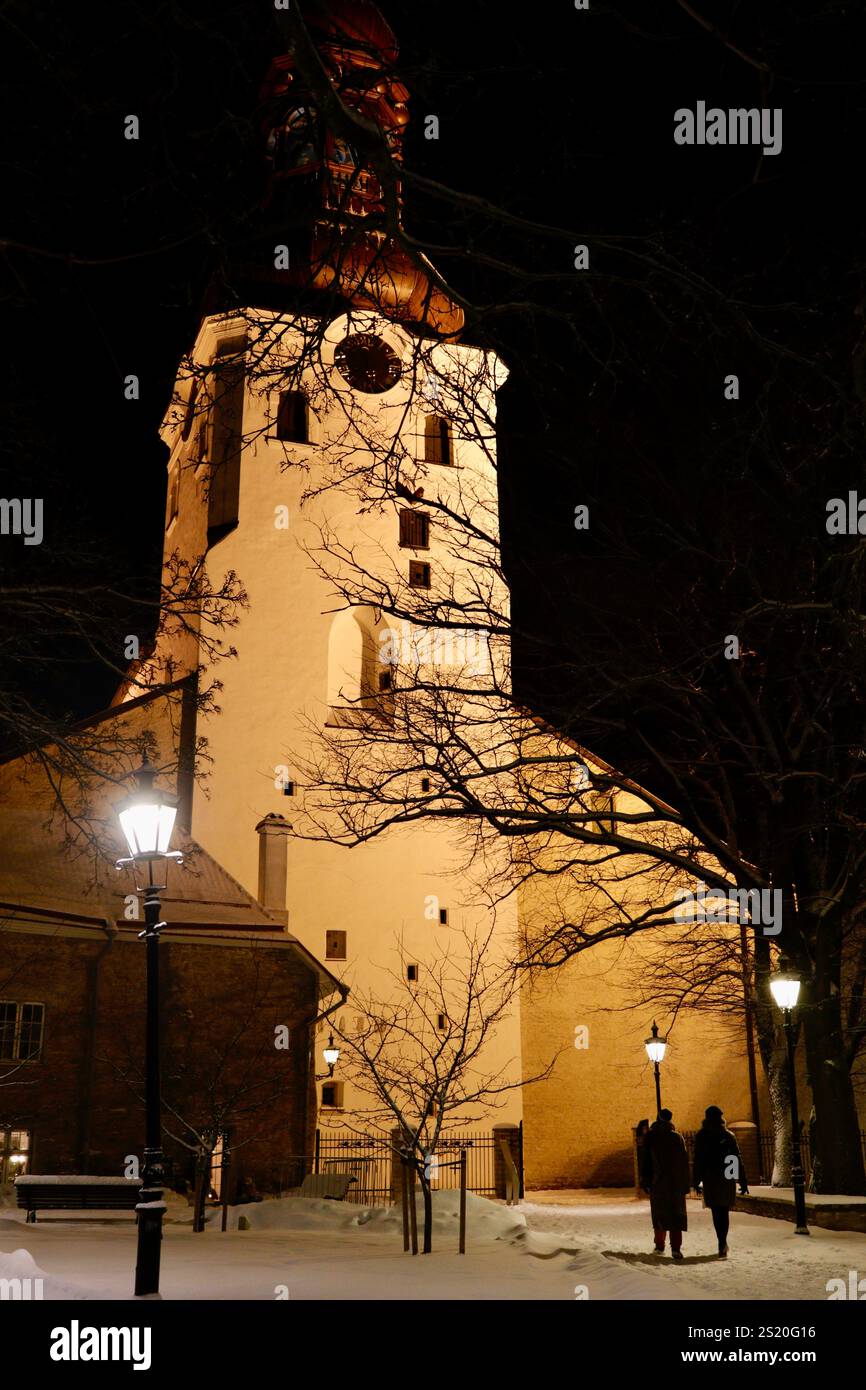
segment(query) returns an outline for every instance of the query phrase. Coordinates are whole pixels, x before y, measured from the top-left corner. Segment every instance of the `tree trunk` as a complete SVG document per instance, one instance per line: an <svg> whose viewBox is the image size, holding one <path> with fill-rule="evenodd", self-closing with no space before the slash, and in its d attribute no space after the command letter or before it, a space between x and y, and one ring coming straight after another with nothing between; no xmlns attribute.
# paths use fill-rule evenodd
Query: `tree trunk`
<svg viewBox="0 0 866 1390"><path fill-rule="evenodd" d="M774 1144L772 1173L770 1181L773 1187L790 1187L792 1182L791 1170L793 1158L790 1094L786 1056L783 1043L781 1049L774 1049L766 1070L773 1125Z"/></svg>
<svg viewBox="0 0 866 1390"><path fill-rule="evenodd" d="M814 1149L812 1155L811 1191L828 1194L866 1195L866 1183L857 1108L846 1052L839 990L821 969L819 959L802 1015L808 1073L814 1107Z"/></svg>
<svg viewBox="0 0 866 1390"><path fill-rule="evenodd" d="M774 1141L771 1186L791 1186L792 1135L786 1040L778 1009L772 1002L769 989L771 961L767 939L759 936L756 940L754 956L755 980L755 995L753 1007L759 1049L770 1101ZM763 1153L760 1162L763 1168Z"/></svg>

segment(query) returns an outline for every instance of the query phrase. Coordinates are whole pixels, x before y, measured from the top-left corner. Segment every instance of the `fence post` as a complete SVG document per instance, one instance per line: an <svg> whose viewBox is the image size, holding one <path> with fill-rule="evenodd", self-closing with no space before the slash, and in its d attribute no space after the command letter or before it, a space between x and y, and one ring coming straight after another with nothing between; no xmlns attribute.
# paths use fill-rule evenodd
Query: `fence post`
<svg viewBox="0 0 866 1390"><path fill-rule="evenodd" d="M465 1147L460 1149L460 1206L459 1229L459 1251L460 1255L465 1255L466 1223L466 1195L467 1173L467 1156Z"/></svg>
<svg viewBox="0 0 866 1390"><path fill-rule="evenodd" d="M524 1132L523 1119L519 1123L518 1146L519 1160L518 1164L519 1186L519 1196L521 1200L525 1197L524 1178Z"/></svg>
<svg viewBox="0 0 866 1390"><path fill-rule="evenodd" d="M321 1133L318 1127L315 1132L314 1174L318 1174L320 1170L320 1159Z"/></svg>
<svg viewBox="0 0 866 1390"><path fill-rule="evenodd" d="M504 1123L493 1126L494 1152L493 1156L494 1170L494 1196L501 1199L508 1199L508 1194L513 1186L512 1176L501 1149L500 1141L503 1141L510 1152L514 1167L518 1172L519 1152L519 1130L517 1125L512 1123Z"/></svg>

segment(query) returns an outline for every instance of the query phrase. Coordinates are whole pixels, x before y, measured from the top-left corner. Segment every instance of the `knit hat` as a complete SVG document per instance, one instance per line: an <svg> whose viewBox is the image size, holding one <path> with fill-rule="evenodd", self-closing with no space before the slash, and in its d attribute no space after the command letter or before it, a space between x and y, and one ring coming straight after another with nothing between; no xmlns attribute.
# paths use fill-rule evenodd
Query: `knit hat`
<svg viewBox="0 0 866 1390"><path fill-rule="evenodd" d="M659 1119L669 1122L672 1118L672 1112L668 1109L661 1109L659 1112Z"/></svg>
<svg viewBox="0 0 866 1390"><path fill-rule="evenodd" d="M722 1119L723 1113L720 1107L712 1105L705 1109L705 1119L712 1121L718 1121Z"/></svg>

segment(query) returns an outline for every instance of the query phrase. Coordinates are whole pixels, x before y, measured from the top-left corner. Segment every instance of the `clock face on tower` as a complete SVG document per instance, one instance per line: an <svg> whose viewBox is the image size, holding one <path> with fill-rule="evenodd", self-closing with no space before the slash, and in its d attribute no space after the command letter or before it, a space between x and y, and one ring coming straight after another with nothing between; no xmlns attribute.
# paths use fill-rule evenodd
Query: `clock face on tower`
<svg viewBox="0 0 866 1390"><path fill-rule="evenodd" d="M370 333L355 333L344 338L336 348L334 361L337 368L355 390L369 394L379 394L388 390L398 382L402 371L399 356L382 338Z"/></svg>

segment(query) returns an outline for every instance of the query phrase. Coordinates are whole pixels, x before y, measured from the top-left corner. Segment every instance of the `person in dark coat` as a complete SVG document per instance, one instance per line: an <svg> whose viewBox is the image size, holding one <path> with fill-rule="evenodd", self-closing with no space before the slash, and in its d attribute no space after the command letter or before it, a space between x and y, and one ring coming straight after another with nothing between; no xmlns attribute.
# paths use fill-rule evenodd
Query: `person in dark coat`
<svg viewBox="0 0 866 1390"><path fill-rule="evenodd" d="M737 1185L743 1195L748 1189L745 1171L735 1135L726 1127L721 1109L717 1106L711 1106L706 1109L702 1128L695 1137L694 1150L693 1181L696 1191L703 1190L704 1205L710 1209L717 1238L720 1259L728 1255L727 1241L730 1210L735 1205Z"/></svg>
<svg viewBox="0 0 866 1390"><path fill-rule="evenodd" d="M642 1187L649 1193L656 1253L664 1253L666 1233L670 1232L671 1253L674 1259L682 1259L682 1234L688 1227L686 1197L690 1187L688 1158L684 1140L673 1126L671 1110L661 1109L658 1118L651 1126L643 1147Z"/></svg>

